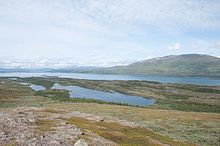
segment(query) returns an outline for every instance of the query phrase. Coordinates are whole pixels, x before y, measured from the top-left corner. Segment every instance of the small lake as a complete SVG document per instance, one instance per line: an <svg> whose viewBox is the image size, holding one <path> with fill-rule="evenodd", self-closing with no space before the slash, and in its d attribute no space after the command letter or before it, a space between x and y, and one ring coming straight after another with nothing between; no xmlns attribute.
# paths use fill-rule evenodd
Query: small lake
<svg viewBox="0 0 220 146"><path fill-rule="evenodd" d="M30 88L36 91L45 90L45 87L44 87L40 85L32 85L34 84L30 85Z"/></svg>
<svg viewBox="0 0 220 146"><path fill-rule="evenodd" d="M107 92L99 91L91 89L89 89L77 86L65 86L58 84L53 84L55 85L51 88L54 89L64 89L70 91L70 97L73 98L78 98L93 99L100 100L108 102L121 103L132 105L145 106L149 105L153 105L155 101L154 99L147 99L142 97L136 96L127 95L115 92Z"/></svg>
<svg viewBox="0 0 220 146"><path fill-rule="evenodd" d="M0 77L33 77L52 76L64 78L86 79L95 80L130 80L149 81L154 81L164 83L170 83L189 84L206 85L213 86L219 86L220 84L220 77L216 78L204 77L183 77L163 76L144 76L124 75L117 75L97 74L92 74L72 73L24 73L18 72L20 73L0 73Z"/></svg>

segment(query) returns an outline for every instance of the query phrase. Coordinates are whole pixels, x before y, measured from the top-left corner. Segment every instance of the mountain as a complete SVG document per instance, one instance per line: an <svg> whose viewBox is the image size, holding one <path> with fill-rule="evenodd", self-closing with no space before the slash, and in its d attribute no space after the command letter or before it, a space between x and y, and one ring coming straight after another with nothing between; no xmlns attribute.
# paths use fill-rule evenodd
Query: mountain
<svg viewBox="0 0 220 146"><path fill-rule="evenodd" d="M0 68L0 73L14 73L18 72L29 73L66 73L81 72L85 72L90 70L94 70L99 68L101 67L95 67L85 66L81 66L83 67L79 67L63 68L44 68L32 69L16 68Z"/></svg>
<svg viewBox="0 0 220 146"><path fill-rule="evenodd" d="M136 75L159 75L164 76L162 75L175 76L205 76L220 77L220 58L208 55L194 54L186 54L182 55L173 55L162 57L154 58L135 63L125 66L105 67L107 68L95 67L75 67L59 69L50 68L34 69L30 69L14 68L10 69L4 68L0 68L0 73L19 72L36 72L65 73L86 73L113 74Z"/></svg>
<svg viewBox="0 0 220 146"><path fill-rule="evenodd" d="M48 72L52 70L52 69L47 68L37 69L30 69L16 68L0 68L0 73L11 73L15 72L13 73L17 72L30 73L37 73Z"/></svg>
<svg viewBox="0 0 220 146"><path fill-rule="evenodd" d="M182 55L173 55L162 57L150 59L144 61L138 62L125 66L118 66L114 67L91 70L86 73L95 73L116 74L122 74L143 75L160 75L181 76L220 76L220 58L214 57L215 56L196 54L186 54Z"/></svg>
<svg viewBox="0 0 220 146"><path fill-rule="evenodd" d="M55 73L74 73L81 72L85 72L93 70L96 70L100 68L100 67L87 66L84 66L80 67L73 67L69 68L57 69L52 69L49 71L46 72Z"/></svg>

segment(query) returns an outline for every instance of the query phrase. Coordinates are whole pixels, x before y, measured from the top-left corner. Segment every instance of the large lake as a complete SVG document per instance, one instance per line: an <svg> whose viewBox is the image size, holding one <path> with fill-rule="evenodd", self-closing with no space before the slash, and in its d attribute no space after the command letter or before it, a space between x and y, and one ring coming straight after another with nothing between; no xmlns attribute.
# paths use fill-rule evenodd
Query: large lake
<svg viewBox="0 0 220 146"><path fill-rule="evenodd" d="M108 102L119 103L137 106L146 106L153 105L155 101L155 99L149 98L145 98L138 96L136 96L128 95L116 92L108 92L93 90L94 89L89 89L77 86L64 86L57 83L55 83L53 87L50 89L61 89L68 90L71 98L78 98L93 99L100 100ZM31 88L36 91L45 90L45 87L38 85L31 84L30 87ZM27 85L29 85L25 83L23 83L21 84Z"/></svg>
<svg viewBox="0 0 220 146"><path fill-rule="evenodd" d="M155 101L154 99L147 99L142 97L136 96L134 96L123 94L116 92L107 92L99 91L91 89L89 89L77 86L65 86L58 84L53 84L55 85L51 88L54 89L64 89L70 91L70 97L73 98L80 98L91 99L102 100L108 102L121 103L131 105L145 106L149 105L153 105Z"/></svg>
<svg viewBox="0 0 220 146"><path fill-rule="evenodd" d="M180 77L162 76L142 76L124 75L115 75L97 74L91 74L73 73L0 73L0 77L29 77L36 76L34 77L47 76L54 76L66 78L86 79L97 80L134 80L149 81L153 81L165 83L173 83L188 84L207 85L213 86L218 85L220 85L220 78L198 77Z"/></svg>

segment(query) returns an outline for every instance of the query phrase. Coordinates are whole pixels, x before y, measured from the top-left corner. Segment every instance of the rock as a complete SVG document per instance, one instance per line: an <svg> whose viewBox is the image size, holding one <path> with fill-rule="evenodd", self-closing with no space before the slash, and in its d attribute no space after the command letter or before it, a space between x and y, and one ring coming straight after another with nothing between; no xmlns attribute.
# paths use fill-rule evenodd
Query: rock
<svg viewBox="0 0 220 146"><path fill-rule="evenodd" d="M38 139L34 138L30 141L29 141L28 145L33 146L37 145L37 140Z"/></svg>
<svg viewBox="0 0 220 146"><path fill-rule="evenodd" d="M29 118L34 118L34 113L32 112L28 112L27 115Z"/></svg>
<svg viewBox="0 0 220 146"><path fill-rule="evenodd" d="M40 136L40 140L43 140L45 137L46 136L42 135Z"/></svg>
<svg viewBox="0 0 220 146"><path fill-rule="evenodd" d="M32 146L58 146L62 145L69 146L73 145L76 146L82 146L95 145L100 146L104 145L115 146L115 144L109 144L109 141L103 138L99 138L98 143L96 140L99 136L93 133L88 136L88 129L85 133L83 129L83 131L75 125L69 123L65 120L66 116L65 115L63 119L58 117L63 117L63 112L62 114L58 113L47 113L44 109L36 108L37 109L26 107L14 109L10 111L4 112L0 112L0 145L10 145L12 141L17 145ZM98 117L92 118L95 116L88 116L94 121L98 121L99 118L102 122L102 118ZM90 142L86 142L85 140L81 139L82 135ZM35 122L42 119L42 124L37 123ZM46 128L47 125L52 127ZM86 116L87 119L87 113ZM44 123L45 120L45 125ZM42 132L41 130L42 127Z"/></svg>
<svg viewBox="0 0 220 146"><path fill-rule="evenodd" d="M62 143L60 141L54 140L56 141L52 141L51 144L56 145L60 145Z"/></svg>
<svg viewBox="0 0 220 146"><path fill-rule="evenodd" d="M25 112L21 111L17 111L17 116L21 118L22 117L26 117L27 115Z"/></svg>
<svg viewBox="0 0 220 146"><path fill-rule="evenodd" d="M33 123L37 120L32 119L28 119L29 124L30 123Z"/></svg>
<svg viewBox="0 0 220 146"><path fill-rule="evenodd" d="M88 144L82 139L81 139L77 141L76 142L74 145L75 146L88 146Z"/></svg>
<svg viewBox="0 0 220 146"><path fill-rule="evenodd" d="M64 121L63 121L59 124L62 126L66 126L68 124Z"/></svg>
<svg viewBox="0 0 220 146"><path fill-rule="evenodd" d="M0 141L2 139L6 139L7 137L7 133L6 133L2 131L0 131Z"/></svg>

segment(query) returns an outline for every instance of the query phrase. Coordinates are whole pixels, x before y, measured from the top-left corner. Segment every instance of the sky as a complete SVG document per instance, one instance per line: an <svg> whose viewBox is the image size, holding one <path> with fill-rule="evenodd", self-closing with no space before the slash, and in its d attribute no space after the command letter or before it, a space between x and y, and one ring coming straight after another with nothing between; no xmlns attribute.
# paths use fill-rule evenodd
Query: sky
<svg viewBox="0 0 220 146"><path fill-rule="evenodd" d="M206 54L220 57L220 0L0 0L0 67L15 68L13 67L30 68L42 68L46 67L61 68L76 66L106 66L123 65L142 60L154 57L159 57L168 55L189 54L195 53L202 54Z"/></svg>

